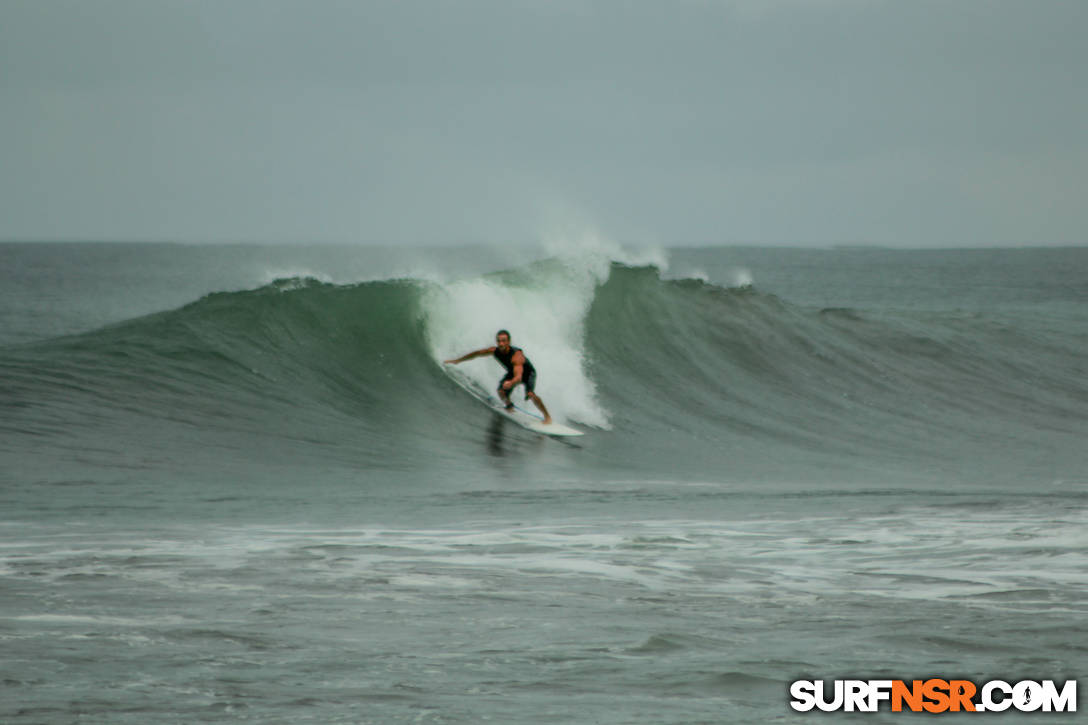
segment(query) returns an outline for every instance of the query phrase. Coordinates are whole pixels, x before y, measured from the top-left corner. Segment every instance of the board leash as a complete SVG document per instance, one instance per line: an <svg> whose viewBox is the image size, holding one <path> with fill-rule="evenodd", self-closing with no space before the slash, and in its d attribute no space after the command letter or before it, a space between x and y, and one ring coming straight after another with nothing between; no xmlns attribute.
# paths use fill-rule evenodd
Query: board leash
<svg viewBox="0 0 1088 725"><path fill-rule="evenodd" d="M527 410L522 408L516 404L513 405L514 409L538 419L542 421L544 420L543 416L539 413Z"/></svg>
<svg viewBox="0 0 1088 725"><path fill-rule="evenodd" d="M542 421L544 420L543 416L539 413L527 410L519 406L515 403L513 403L513 409ZM493 394L489 394L490 398L497 401L500 407L505 408L505 404L503 404L502 400Z"/></svg>

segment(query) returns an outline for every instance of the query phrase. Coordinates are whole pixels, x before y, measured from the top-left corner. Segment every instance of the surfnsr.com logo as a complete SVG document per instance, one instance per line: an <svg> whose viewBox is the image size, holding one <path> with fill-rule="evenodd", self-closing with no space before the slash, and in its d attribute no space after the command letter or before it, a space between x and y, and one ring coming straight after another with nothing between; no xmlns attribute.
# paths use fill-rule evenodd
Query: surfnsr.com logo
<svg viewBox="0 0 1088 725"><path fill-rule="evenodd" d="M892 712L1003 712L1011 709L1022 712L1076 712L1077 680L1068 680L1059 687L1054 680L1009 682L998 680L991 680L979 686L969 680L948 680L932 678L925 680L836 680L829 682L818 680L797 680L790 685L791 706L795 711L804 712L813 711L877 712L885 702Z"/></svg>

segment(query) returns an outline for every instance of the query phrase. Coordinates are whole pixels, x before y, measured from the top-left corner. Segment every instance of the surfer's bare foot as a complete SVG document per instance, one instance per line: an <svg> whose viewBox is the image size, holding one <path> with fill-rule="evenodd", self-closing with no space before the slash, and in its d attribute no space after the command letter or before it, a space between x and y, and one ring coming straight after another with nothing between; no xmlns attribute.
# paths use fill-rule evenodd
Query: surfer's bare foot
<svg viewBox="0 0 1088 725"><path fill-rule="evenodd" d="M550 416L548 417L546 417L543 422L545 424L550 424L553 422Z"/></svg>

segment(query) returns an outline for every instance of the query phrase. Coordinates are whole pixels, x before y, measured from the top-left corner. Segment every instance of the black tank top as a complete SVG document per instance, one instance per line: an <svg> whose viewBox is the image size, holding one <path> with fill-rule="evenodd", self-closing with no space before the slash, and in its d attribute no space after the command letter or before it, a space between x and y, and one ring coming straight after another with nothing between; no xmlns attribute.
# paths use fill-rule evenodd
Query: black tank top
<svg viewBox="0 0 1088 725"><path fill-rule="evenodd" d="M516 352L521 351L521 348L511 347L508 352L504 354L497 346L493 355L506 369L509 374L513 374L514 370L514 366L512 360ZM524 361L523 377L528 377L529 373L534 370L530 361L525 356Z"/></svg>

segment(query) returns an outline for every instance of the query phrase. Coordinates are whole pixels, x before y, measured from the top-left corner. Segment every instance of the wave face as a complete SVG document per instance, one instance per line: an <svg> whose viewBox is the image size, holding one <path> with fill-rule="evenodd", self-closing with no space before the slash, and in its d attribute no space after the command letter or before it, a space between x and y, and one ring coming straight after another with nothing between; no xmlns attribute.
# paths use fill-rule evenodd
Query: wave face
<svg viewBox="0 0 1088 725"><path fill-rule="evenodd" d="M212 294L186 306L87 333L0 350L4 407L2 427L13 450L31 450L84 464L122 458L137 467L167 460L179 466L324 465L331 469L394 470L439 469L470 476L489 467L500 450L535 450L538 438L500 425L443 374L440 361L491 344L496 329L507 328L539 370L538 391L557 417L592 429L579 450L533 459L550 470L602 470L737 480L808 481L882 472L993 482L998 479L1054 480L1077 475L1084 462L1080 444L1088 431L1088 391L1083 370L1084 331L1034 329L1011 320L956 313L912 312L876 316L848 309L804 308L747 285L729 289L697 279L664 280L657 268L596 261L551 259L506 271L448 283L408 279L336 285L305 278L282 279L255 290ZM502 375L491 360L473 360L461 369L490 388Z"/></svg>
<svg viewBox="0 0 1088 725"><path fill-rule="evenodd" d="M1079 359L1086 338L1033 332L975 315L919 313L872 318L848 309L805 309L749 287L725 289L699 281L662 281L653 269L620 270L600 291L587 321L593 374L603 392L636 430L653 440L703 440L706 448L728 448L739 459L790 457L817 466L855 463L896 462L913 471L983 470L981 454L997 452L1010 441L1054 454L1048 465L1070 453L1069 465L1080 458L1075 440L1085 432L1087 393Z"/></svg>

